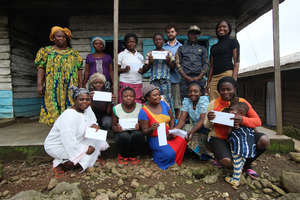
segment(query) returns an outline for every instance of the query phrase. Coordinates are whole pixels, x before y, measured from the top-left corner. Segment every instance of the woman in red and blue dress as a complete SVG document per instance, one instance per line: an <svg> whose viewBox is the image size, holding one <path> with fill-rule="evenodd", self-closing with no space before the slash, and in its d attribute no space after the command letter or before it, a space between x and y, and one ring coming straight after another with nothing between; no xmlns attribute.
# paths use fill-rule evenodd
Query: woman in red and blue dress
<svg viewBox="0 0 300 200"><path fill-rule="evenodd" d="M174 119L170 108L167 103L161 100L159 88L150 84L143 88L143 96L147 102L140 111L138 118L139 119L139 123L142 133L148 136L148 143L153 152L153 160L161 169L165 170L171 166L176 163L180 166L182 162L187 143L183 138L169 134L169 129L174 127ZM167 138L167 145L159 146L158 137L158 133L157 129L161 123L165 123Z"/></svg>

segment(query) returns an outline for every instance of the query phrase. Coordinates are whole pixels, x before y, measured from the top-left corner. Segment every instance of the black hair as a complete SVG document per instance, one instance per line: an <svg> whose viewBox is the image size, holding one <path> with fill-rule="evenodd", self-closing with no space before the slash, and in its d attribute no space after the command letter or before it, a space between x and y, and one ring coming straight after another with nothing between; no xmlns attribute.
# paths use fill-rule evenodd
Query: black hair
<svg viewBox="0 0 300 200"><path fill-rule="evenodd" d="M233 107L237 108L239 111L240 112L246 115L247 114L249 110L249 106L244 102L236 102L232 104L231 104L229 109L231 109L229 110L233 109Z"/></svg>
<svg viewBox="0 0 300 200"><path fill-rule="evenodd" d="M162 37L162 39L164 39L164 35L161 33L154 33L153 37L153 41L157 35L158 37L158 35Z"/></svg>
<svg viewBox="0 0 300 200"><path fill-rule="evenodd" d="M136 34L134 33L127 33L124 37L125 44L128 42L129 38L134 38L136 42L137 43L138 43L138 39Z"/></svg>
<svg viewBox="0 0 300 200"><path fill-rule="evenodd" d="M227 35L230 35L232 31L232 27L230 23L229 22L225 20L222 20L218 22L215 29L216 33L216 36L219 37L218 32L218 28L221 23L224 22L228 25L229 31Z"/></svg>
<svg viewBox="0 0 300 200"><path fill-rule="evenodd" d="M192 81L188 84L188 88L192 87L190 86L194 86L194 85L199 87L200 89L201 95L204 95L205 93L205 89L203 85L202 85L197 81Z"/></svg>
<svg viewBox="0 0 300 200"><path fill-rule="evenodd" d="M136 96L136 93L134 89L130 87L126 87L122 90L121 95L122 98L123 96L123 95L126 91L130 91L133 92L134 96Z"/></svg>
<svg viewBox="0 0 300 200"><path fill-rule="evenodd" d="M174 28L174 29L177 33L177 29L175 25L173 24L168 24L165 29L166 31L166 32L171 29Z"/></svg>
<svg viewBox="0 0 300 200"><path fill-rule="evenodd" d="M237 84L236 80L232 77L228 76L226 76L224 77L218 81L217 85L217 89L219 93L220 92L220 88L223 83L227 82L232 84L235 89L236 89L238 85Z"/></svg>

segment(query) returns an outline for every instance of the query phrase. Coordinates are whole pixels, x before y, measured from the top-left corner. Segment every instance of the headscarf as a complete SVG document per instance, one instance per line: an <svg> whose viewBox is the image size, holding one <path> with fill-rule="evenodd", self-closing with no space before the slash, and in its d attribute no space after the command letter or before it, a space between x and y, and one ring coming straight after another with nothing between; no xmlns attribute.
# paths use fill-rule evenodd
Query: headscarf
<svg viewBox="0 0 300 200"><path fill-rule="evenodd" d="M104 75L98 72L96 73L95 73L92 75L90 77L88 81L88 87L90 90L93 89L93 85L92 85L95 80L100 79L104 84L106 83L106 79Z"/></svg>
<svg viewBox="0 0 300 200"><path fill-rule="evenodd" d="M54 41L54 35L57 31L61 31L65 33L68 38L71 39L72 37L72 35L70 29L66 28L64 28L57 26L53 26L51 29L51 31L49 37L50 41Z"/></svg>
<svg viewBox="0 0 300 200"><path fill-rule="evenodd" d="M149 84L143 87L143 89L142 94L143 92L143 96L145 99L147 95L151 92L156 89L159 90L159 88L152 84Z"/></svg>
<svg viewBox="0 0 300 200"><path fill-rule="evenodd" d="M79 88L75 86L74 87L72 84L71 89L73 92L72 96L73 100L76 100L77 97L82 94L89 94L89 91L85 88Z"/></svg>
<svg viewBox="0 0 300 200"><path fill-rule="evenodd" d="M93 37L91 42L92 46L93 46L93 45L96 40L100 40L101 41L103 45L103 49L105 49L106 43L104 39L98 36L94 37Z"/></svg>

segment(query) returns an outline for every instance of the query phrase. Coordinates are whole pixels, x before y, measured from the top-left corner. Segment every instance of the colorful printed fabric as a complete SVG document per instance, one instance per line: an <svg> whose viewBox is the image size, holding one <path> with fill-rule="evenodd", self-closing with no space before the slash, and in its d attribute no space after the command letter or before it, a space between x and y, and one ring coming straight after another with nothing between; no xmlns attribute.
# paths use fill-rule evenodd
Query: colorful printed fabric
<svg viewBox="0 0 300 200"><path fill-rule="evenodd" d="M231 149L232 152L244 158L254 158L256 154L256 148L255 137L254 135L255 133L253 128L250 128L242 126L241 127L237 129L233 129L232 133L228 136L230 137L228 138Z"/></svg>
<svg viewBox="0 0 300 200"><path fill-rule="evenodd" d="M162 79L165 79L170 80L170 68L167 64L165 59L154 59L154 61L151 70L151 74L150 81ZM145 64L149 64L149 58L152 54L152 51L151 51L146 54ZM170 51L168 51L168 55L171 59L171 62L175 60L175 58Z"/></svg>
<svg viewBox="0 0 300 200"><path fill-rule="evenodd" d="M165 170L171 166L176 162L180 166L182 162L184 154L186 147L186 141L182 138L178 136L171 140L167 140L168 144L164 146L159 146L157 132L157 130L154 130L152 136L148 137L148 143L153 152L153 160L161 169ZM168 133L169 127L170 117L168 113L170 109L168 105L165 102L161 101L162 112L159 114L152 113L147 107L148 106L143 106L139 114L139 120L147 120L150 127L154 123L166 123L166 133Z"/></svg>
<svg viewBox="0 0 300 200"><path fill-rule="evenodd" d="M193 103L190 98L184 98L183 103L182 101L182 106L181 111L187 112L193 123L193 124L197 123L200 119L200 115L204 113L206 113L209 102L208 96L200 96L200 97L197 103L196 108L197 109L193 109Z"/></svg>
<svg viewBox="0 0 300 200"><path fill-rule="evenodd" d="M82 59L77 51L73 50L72 48L68 48L65 50L56 50L51 46L47 46L49 47L42 48L38 51L34 64L39 68L43 68L45 71L45 94L42 100L41 110L40 117L40 122L48 125L52 125L62 112L69 107L73 105L71 86L78 86L78 70L82 68Z"/></svg>

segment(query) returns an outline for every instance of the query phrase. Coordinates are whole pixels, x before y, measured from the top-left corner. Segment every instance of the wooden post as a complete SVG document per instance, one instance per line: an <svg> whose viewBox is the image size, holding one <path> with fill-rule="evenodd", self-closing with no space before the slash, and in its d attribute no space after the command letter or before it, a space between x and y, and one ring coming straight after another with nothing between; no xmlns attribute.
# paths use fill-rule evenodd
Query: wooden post
<svg viewBox="0 0 300 200"><path fill-rule="evenodd" d="M272 12L273 16L273 41L274 61L274 71L275 91L275 97L276 113L277 134L281 134L283 133L282 116L282 106L281 85L281 77L280 62L280 58L279 37L279 0L273 0L273 8Z"/></svg>
<svg viewBox="0 0 300 200"><path fill-rule="evenodd" d="M115 96L117 102L118 96L118 82L119 84L118 75L118 34L119 16L119 0L114 0L114 16L113 20L114 26L114 68L113 89L113 93Z"/></svg>

